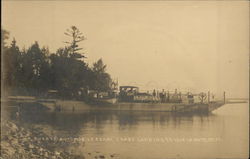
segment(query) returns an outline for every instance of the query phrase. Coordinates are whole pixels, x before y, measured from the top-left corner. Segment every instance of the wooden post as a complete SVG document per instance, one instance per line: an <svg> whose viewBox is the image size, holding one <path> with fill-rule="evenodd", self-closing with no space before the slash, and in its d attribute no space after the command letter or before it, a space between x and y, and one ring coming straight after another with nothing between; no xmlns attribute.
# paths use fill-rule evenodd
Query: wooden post
<svg viewBox="0 0 250 159"><path fill-rule="evenodd" d="M179 92L180 102L182 101L182 96L181 92Z"/></svg>
<svg viewBox="0 0 250 159"><path fill-rule="evenodd" d="M224 104L226 103L226 92L225 91L223 92Z"/></svg>
<svg viewBox="0 0 250 159"><path fill-rule="evenodd" d="M208 91L208 103L210 103L210 91Z"/></svg>
<svg viewBox="0 0 250 159"><path fill-rule="evenodd" d="M167 94L168 94L167 97L168 95L167 100L169 103L170 99L170 95L169 90Z"/></svg>

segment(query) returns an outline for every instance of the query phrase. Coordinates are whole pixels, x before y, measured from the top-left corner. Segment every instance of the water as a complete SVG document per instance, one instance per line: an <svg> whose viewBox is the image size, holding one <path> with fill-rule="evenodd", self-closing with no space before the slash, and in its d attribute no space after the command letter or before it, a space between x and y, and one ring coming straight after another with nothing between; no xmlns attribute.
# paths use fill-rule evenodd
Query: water
<svg viewBox="0 0 250 159"><path fill-rule="evenodd" d="M104 154L118 154L121 158L136 159L140 158L149 159L172 158L248 158L249 126L248 103L243 103L239 104L228 104L216 110L212 114L206 115L191 115L193 114L184 115L150 112L91 112L57 113L33 114L26 115L22 120L26 123L43 125L55 136L63 138L74 137L85 140L85 144L73 149L80 153L98 151Z"/></svg>

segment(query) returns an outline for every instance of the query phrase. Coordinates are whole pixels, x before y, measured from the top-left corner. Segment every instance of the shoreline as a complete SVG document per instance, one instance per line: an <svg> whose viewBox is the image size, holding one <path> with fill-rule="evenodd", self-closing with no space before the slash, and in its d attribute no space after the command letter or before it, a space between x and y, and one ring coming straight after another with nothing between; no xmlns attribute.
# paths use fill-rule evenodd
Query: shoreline
<svg viewBox="0 0 250 159"><path fill-rule="evenodd" d="M13 120L8 120L4 119L1 124L2 124L1 147L1 156L5 159L25 159L29 158L33 159L43 157L41 158L48 159L62 159L66 158L81 159L86 158L83 156L74 154L65 150L61 151L57 151L56 149L58 145L59 144L52 141L50 141L36 140L36 137L50 137L40 129L30 126L32 125L27 125L23 126L23 125Z"/></svg>
<svg viewBox="0 0 250 159"><path fill-rule="evenodd" d="M111 153L109 154L104 154L100 152L97 152L94 150L90 152L85 152L84 147L86 143L84 142L72 140L67 141L51 140L55 135L51 134L51 129L47 130L47 125L23 123L18 120L12 119L5 117L1 121L1 152L0 159L35 159L39 158L48 159L105 159L109 158L112 159L116 159L120 157ZM73 138L74 133L71 137Z"/></svg>

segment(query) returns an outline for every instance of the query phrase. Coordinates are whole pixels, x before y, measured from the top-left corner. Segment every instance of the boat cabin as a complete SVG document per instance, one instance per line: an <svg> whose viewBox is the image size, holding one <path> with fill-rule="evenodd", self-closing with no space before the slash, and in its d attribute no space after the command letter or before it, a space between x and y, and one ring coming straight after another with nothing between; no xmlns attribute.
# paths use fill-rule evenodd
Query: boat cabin
<svg viewBox="0 0 250 159"><path fill-rule="evenodd" d="M134 97L138 92L139 94L139 88L134 86L120 86L119 91L119 100L121 101L128 102L132 102L134 98Z"/></svg>

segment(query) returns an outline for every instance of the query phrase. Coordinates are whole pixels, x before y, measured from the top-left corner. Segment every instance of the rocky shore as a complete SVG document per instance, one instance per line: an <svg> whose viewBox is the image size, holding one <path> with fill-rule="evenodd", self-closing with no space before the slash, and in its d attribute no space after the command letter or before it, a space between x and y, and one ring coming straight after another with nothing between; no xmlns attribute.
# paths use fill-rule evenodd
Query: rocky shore
<svg viewBox="0 0 250 159"><path fill-rule="evenodd" d="M1 157L5 159L34 159L38 158L49 159L62 159L67 158L78 159L82 159L85 157L72 154L66 151L60 151L62 152L54 151L56 150L52 147L56 147L56 143L44 141L42 140L37 140L37 137L41 136L46 137L46 134L38 130L34 130L22 127L21 125L12 121L8 121L6 120L2 121L2 126L1 147Z"/></svg>
<svg viewBox="0 0 250 159"><path fill-rule="evenodd" d="M78 142L70 143L64 143L53 140L41 140L41 138L49 138L49 136L40 129L36 128L29 127L25 127L17 122L10 120L2 120L1 123L1 155L0 159L39 159L37 158L46 159L105 159L110 158L112 159L120 157L114 154L102 154L99 152L85 152L82 154L77 154L65 148L64 150L64 146L68 146L68 144L74 144L77 146Z"/></svg>

